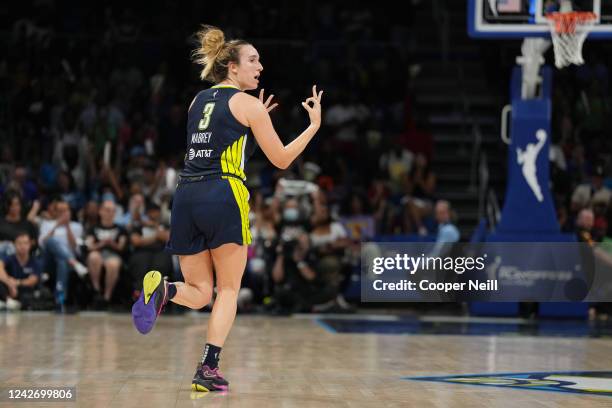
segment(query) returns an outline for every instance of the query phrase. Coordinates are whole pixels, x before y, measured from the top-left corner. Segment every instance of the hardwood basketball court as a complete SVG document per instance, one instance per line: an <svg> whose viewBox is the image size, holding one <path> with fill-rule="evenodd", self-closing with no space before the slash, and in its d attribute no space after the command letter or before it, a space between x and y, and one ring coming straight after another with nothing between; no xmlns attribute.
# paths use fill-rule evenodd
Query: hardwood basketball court
<svg viewBox="0 0 612 408"><path fill-rule="evenodd" d="M606 338L594 338L588 333L569 329L561 322L557 331L547 336L499 331L496 335L471 330L467 320L435 318L420 321L421 329L411 330L413 323L391 316L320 316L274 317L239 315L223 352L220 368L230 383L229 393L192 393L190 382L203 345L208 315L202 313L162 317L151 334L144 337L134 330L129 314L84 313L62 316L46 313L8 313L0 315L0 331L2 335L0 379L3 387L56 386L77 386L77 403L54 402L20 403L1 402L0 406L39 407L77 406L86 407L448 407L612 407L612 396L590 395L412 380L405 377L447 376L492 373L609 371L612 361L612 343ZM445 334L444 327L454 326L465 333ZM491 325L493 334L500 324L485 319L478 324Z"/></svg>

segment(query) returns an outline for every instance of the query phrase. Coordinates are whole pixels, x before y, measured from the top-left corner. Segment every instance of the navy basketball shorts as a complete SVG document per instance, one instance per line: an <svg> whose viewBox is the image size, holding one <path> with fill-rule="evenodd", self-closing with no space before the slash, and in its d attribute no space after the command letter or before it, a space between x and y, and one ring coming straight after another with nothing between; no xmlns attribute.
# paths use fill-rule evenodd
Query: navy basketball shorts
<svg viewBox="0 0 612 408"><path fill-rule="evenodd" d="M192 182L185 181L178 184L173 200L171 216L170 237L165 249L168 253L180 255L196 254L204 250L216 248L227 243L235 243L241 245L248 245L252 242L249 225L249 193L241 180L233 177L225 177Z"/></svg>

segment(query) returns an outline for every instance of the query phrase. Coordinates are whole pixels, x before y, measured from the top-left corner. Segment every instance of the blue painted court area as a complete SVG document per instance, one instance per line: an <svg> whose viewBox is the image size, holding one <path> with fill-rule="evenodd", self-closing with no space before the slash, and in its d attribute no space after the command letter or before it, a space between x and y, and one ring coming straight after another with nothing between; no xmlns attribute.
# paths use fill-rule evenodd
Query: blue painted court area
<svg viewBox="0 0 612 408"><path fill-rule="evenodd" d="M525 390L533 390L595 395L612 397L612 371L587 371L585 372L549 372L477 374L429 377L404 377L405 380L450 383L454 384L486 386L508 388L517 388Z"/></svg>
<svg viewBox="0 0 612 408"><path fill-rule="evenodd" d="M509 336L579 337L602 338L612 337L612 325L608 322L593 322L585 320L540 320L534 321L523 319L483 318L424 317L404 318L379 320L354 316L354 318L321 318L316 321L328 331L334 333L368 333L398 335L471 335L484 336L488 335Z"/></svg>

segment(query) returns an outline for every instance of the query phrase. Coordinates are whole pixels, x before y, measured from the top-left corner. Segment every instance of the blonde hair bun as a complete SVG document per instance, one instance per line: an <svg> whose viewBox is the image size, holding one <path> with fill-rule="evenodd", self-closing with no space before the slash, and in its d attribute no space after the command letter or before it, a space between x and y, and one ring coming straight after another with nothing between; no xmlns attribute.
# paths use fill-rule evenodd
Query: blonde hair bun
<svg viewBox="0 0 612 408"><path fill-rule="evenodd" d="M201 79L204 80L208 79L215 62L225 43L225 36L222 30L213 26L208 26L204 25L196 34L199 46L194 52L194 61L204 67L201 73Z"/></svg>
<svg viewBox="0 0 612 408"><path fill-rule="evenodd" d="M217 83L227 78L228 72L228 66L230 62L239 63L239 48L248 43L243 40L238 40L226 41L225 36L223 31L217 27L208 25L203 25L201 29L196 33L197 47L193 52L193 61L203 67L200 74L201 79L204 80Z"/></svg>
<svg viewBox="0 0 612 408"><path fill-rule="evenodd" d="M208 60L212 62L218 54L225 42L225 36L223 32L219 29L215 27L210 27L202 31L199 39L201 45L202 51L208 59Z"/></svg>

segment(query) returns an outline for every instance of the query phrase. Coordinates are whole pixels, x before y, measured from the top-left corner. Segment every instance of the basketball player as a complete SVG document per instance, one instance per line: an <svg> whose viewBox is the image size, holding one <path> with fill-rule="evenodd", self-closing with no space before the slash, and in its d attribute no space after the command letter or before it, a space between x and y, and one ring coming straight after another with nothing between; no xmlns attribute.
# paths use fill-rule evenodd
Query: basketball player
<svg viewBox="0 0 612 408"><path fill-rule="evenodd" d="M163 307L168 300L197 310L210 303L213 291L213 266L216 274L217 294L208 324L207 342L192 382L192 390L201 391L228 390L228 383L218 371L219 355L235 318L238 293L247 258L247 246L252 242L249 227L249 193L244 184L246 177L244 171L245 163L255 148L255 139L272 164L281 169L286 169L305 148L320 127L322 91L318 92L313 85L312 95L302 103L310 118L310 125L292 142L284 147L273 127L269 114L278 104L271 104L273 94L264 101L264 91L260 91L258 99L242 91L257 89L263 68L257 50L249 43L243 40L225 41L224 33L216 27L206 26L197 33L200 46L194 53L195 61L203 66L200 78L217 84L196 95L189 108L187 131L187 153L173 202L170 238L165 249L169 252L178 255L185 282L168 283L157 270L148 272L143 279L143 291L132 309L133 323L143 335L151 331Z"/></svg>

